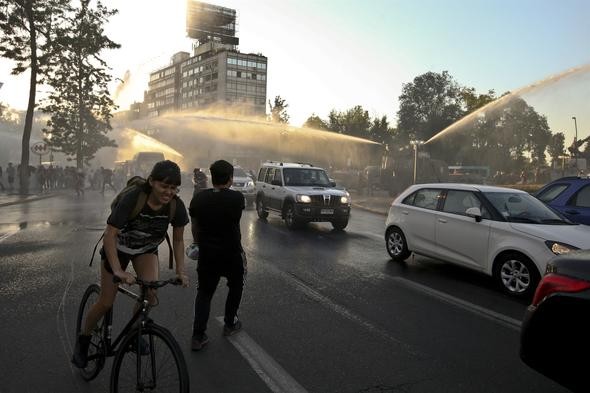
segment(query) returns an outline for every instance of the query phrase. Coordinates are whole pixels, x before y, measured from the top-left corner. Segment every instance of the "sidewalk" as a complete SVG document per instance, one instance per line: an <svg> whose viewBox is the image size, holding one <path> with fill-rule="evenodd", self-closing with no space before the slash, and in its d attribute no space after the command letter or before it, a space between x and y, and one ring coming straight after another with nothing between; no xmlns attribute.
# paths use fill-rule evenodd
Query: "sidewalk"
<svg viewBox="0 0 590 393"><path fill-rule="evenodd" d="M18 204L27 203L35 201L54 197L62 194L61 190L59 191L55 191L37 194L33 193L30 193L26 195L21 195L15 192L8 193L4 192L0 192L0 207L3 207Z"/></svg>
<svg viewBox="0 0 590 393"><path fill-rule="evenodd" d="M389 196L388 192L382 191L375 191L371 197L363 193L359 194L355 192L351 192L352 207L364 210L378 214L386 216L388 214L390 206L394 199L394 197Z"/></svg>

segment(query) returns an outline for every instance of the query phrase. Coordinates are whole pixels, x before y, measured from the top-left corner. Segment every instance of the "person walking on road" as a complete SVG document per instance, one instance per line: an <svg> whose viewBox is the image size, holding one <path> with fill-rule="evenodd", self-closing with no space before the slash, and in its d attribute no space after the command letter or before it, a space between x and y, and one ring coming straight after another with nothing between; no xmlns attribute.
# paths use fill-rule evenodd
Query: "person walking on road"
<svg viewBox="0 0 590 393"><path fill-rule="evenodd" d="M226 337L238 332L242 327L242 323L238 318L237 313L240 305L247 268L246 257L241 244L240 221L242 212L245 208L245 199L241 192L230 190L233 180L234 167L228 162L223 160L215 161L210 167L213 188L204 190L194 195L191 201L189 209L193 239L199 248L198 267L198 281L191 346L192 350L197 351L202 349L209 341L206 330L210 312L211 301L221 277L226 277L229 290L225 305L224 327L223 332Z"/></svg>
<svg viewBox="0 0 590 393"><path fill-rule="evenodd" d="M8 187L11 191L12 190L14 186L13 186L15 178L16 171L14 166L13 166L12 162L9 162L6 170L8 182Z"/></svg>
<svg viewBox="0 0 590 393"><path fill-rule="evenodd" d="M181 173L177 164L169 160L156 163L145 184L139 185L134 189L124 193L116 204L108 217L101 252L101 288L99 298L89 311L81 333L78 337L71 362L77 367L86 368L91 334L97 323L113 305L117 292L118 285L113 282L114 276L118 277L123 284L133 284L135 279L133 275L125 271L130 261L139 279L150 281L157 280L159 275L158 245L164 240L169 225L173 226L173 249L177 276L184 287L188 287L188 277L185 272L184 259L184 227L189 221L185 205L176 194L181 181ZM157 302L155 290L150 290L147 297L150 305L155 306ZM143 206L138 214L133 217L135 206L143 202Z"/></svg>
<svg viewBox="0 0 590 393"><path fill-rule="evenodd" d="M193 172L193 177L192 181L194 186L193 197L198 193L203 190L207 188L207 175L199 168L195 168Z"/></svg>
<svg viewBox="0 0 590 393"><path fill-rule="evenodd" d="M0 168L0 189L1 187L2 191L5 191L6 189L3 183L3 171L1 165Z"/></svg>

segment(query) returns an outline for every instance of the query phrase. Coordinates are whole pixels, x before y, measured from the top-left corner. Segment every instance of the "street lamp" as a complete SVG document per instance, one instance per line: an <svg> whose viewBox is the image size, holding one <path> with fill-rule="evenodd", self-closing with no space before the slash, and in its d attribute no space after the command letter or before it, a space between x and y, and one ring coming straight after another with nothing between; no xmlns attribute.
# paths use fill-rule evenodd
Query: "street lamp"
<svg viewBox="0 0 590 393"><path fill-rule="evenodd" d="M575 159L576 171L578 168L578 156L577 151L578 147L577 145L578 139L577 124L577 120L575 116L573 116L572 119L574 120L575 130L574 149Z"/></svg>
<svg viewBox="0 0 590 393"><path fill-rule="evenodd" d="M417 166L418 150L418 146L422 146L425 142L421 140L411 140L410 143L413 146L414 150L414 157L413 178L413 184L416 184L417 174Z"/></svg>

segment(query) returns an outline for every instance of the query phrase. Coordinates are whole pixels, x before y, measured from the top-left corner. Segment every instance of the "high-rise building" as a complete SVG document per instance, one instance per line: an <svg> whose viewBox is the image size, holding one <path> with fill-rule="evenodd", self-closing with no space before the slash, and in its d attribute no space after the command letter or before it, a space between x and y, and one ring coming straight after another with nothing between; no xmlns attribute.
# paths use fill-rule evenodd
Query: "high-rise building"
<svg viewBox="0 0 590 393"><path fill-rule="evenodd" d="M264 116L266 112L267 58L260 54L247 54L239 52L237 48L240 39L236 36L237 19L235 10L192 0L187 0L187 35L195 40L192 57L188 52L179 52L173 56L169 65L150 73L149 87L144 96L144 104L147 116L157 116L170 111L211 109L217 111L225 111L243 115Z"/></svg>

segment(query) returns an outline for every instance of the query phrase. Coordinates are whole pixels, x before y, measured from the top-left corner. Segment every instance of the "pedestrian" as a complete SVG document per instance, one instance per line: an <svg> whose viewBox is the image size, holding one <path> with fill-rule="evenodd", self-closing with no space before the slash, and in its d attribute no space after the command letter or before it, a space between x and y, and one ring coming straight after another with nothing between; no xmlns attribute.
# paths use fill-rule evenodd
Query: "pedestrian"
<svg viewBox="0 0 590 393"><path fill-rule="evenodd" d="M75 180L74 178L75 184L75 188L77 196L77 197L84 196L85 180L85 174L83 169L81 168L80 168L75 171Z"/></svg>
<svg viewBox="0 0 590 393"><path fill-rule="evenodd" d="M207 188L207 175L199 168L195 168L193 171L193 177L192 181L194 186L193 195L193 197L198 193L203 190Z"/></svg>
<svg viewBox="0 0 590 393"><path fill-rule="evenodd" d="M5 191L6 189L3 183L3 171L1 165L0 168L0 189L1 187L2 191Z"/></svg>
<svg viewBox="0 0 590 393"><path fill-rule="evenodd" d="M78 336L72 362L76 367L85 368L87 364L87 354L92 331L98 322L112 306L116 297L118 284L113 283L114 276L118 277L123 284L133 284L135 280L133 275L125 271L130 261L139 279L150 281L158 280L159 273L158 246L164 240L169 225L173 226L173 250L176 263L176 274L184 287L188 287L188 277L185 272L184 261L184 227L189 221L185 205L177 195L178 187L181 183L181 173L177 163L167 160L155 164L145 184L122 195L120 201L116 204L108 217L101 250L101 288L99 298L89 311L83 326L82 333ZM158 303L155 290L149 290L147 299L152 307ZM145 200L143 207L135 217L130 217L138 202Z"/></svg>
<svg viewBox="0 0 590 393"><path fill-rule="evenodd" d="M193 196L189 209L193 239L199 248L199 253L197 270L198 274L198 283L191 346L192 350L197 351L209 342L206 330L210 312L211 301L221 277L226 277L229 290L225 304L224 325L224 336L232 335L241 329L242 323L238 318L237 314L241 299L247 268L246 258L241 244L240 221L242 213L245 207L245 201L243 193L229 189L233 183L233 167L228 161L220 160L213 163L210 167L213 188L204 190Z"/></svg>
<svg viewBox="0 0 590 393"><path fill-rule="evenodd" d="M15 178L15 174L16 172L15 168L12 163L13 162L9 162L6 170L8 182L8 186L11 191L12 191Z"/></svg>
<svg viewBox="0 0 590 393"><path fill-rule="evenodd" d="M111 189L116 192L116 188L115 187L112 183L113 171L110 169L106 168L106 169L101 166L102 177L101 192L103 194L104 194L105 188L106 185L110 186Z"/></svg>

